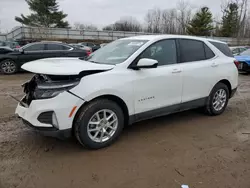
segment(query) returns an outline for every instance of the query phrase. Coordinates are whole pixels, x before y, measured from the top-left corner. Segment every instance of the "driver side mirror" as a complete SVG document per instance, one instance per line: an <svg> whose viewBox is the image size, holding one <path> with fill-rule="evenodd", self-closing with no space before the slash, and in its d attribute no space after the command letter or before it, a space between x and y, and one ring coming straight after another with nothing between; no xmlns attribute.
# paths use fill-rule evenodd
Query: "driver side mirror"
<svg viewBox="0 0 250 188"><path fill-rule="evenodd" d="M139 60L136 66L132 67L132 69L138 70L142 68L157 68L158 64L158 61L153 59L145 58L143 58Z"/></svg>

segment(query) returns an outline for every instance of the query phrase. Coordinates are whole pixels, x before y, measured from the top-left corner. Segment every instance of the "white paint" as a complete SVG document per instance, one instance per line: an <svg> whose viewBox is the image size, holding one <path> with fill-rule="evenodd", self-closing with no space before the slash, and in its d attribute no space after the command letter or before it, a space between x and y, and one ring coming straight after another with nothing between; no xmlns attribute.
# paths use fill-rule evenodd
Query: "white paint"
<svg viewBox="0 0 250 188"><path fill-rule="evenodd" d="M30 72L43 74L56 75L78 75L81 71L86 70L106 70L111 69L115 66L111 65L108 65L92 63L87 61L81 60L78 58L48 58L46 59L42 59L29 62L24 64L21 68L25 70Z"/></svg>
<svg viewBox="0 0 250 188"><path fill-rule="evenodd" d="M82 98L80 99L65 92L51 99L39 100L32 101L30 106L27 110L18 105L16 113L36 126L46 126L37 122L37 117L41 111L55 110L59 125L59 129L72 128L72 121L73 117L69 119L68 115L73 106L78 106L78 108L84 103L83 98L87 102L103 95L113 95L118 97L124 101L128 109L129 115L132 115L150 110L181 103L209 96L214 85L222 79L228 80L231 84L233 89L237 87L238 83L238 72L233 62L233 58L228 57L223 54L212 45L207 42L207 39L187 36L168 35L146 36L132 37L129 39L144 39L149 41L142 46L124 62L116 65L108 65L91 63L74 58L58 58L39 60L25 64L22 68L31 72L48 74L65 75L77 74L82 71L87 70L110 70L95 74L89 75L82 78L79 84L70 91ZM169 38L183 38L199 40L205 42L214 52L216 57L212 59L198 62L191 62L161 66L156 68L135 70L127 68L138 56L143 51L153 43L163 39Z"/></svg>

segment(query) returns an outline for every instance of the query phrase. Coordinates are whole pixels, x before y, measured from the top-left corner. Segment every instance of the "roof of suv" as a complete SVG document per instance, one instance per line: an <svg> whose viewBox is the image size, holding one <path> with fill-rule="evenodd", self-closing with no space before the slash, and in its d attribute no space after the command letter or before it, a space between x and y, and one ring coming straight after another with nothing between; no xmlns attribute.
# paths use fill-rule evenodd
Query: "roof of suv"
<svg viewBox="0 0 250 188"><path fill-rule="evenodd" d="M122 40L128 39L143 40L156 40L172 38L178 38L199 40L206 41L216 42L221 43L225 43L226 45L226 43L221 41L208 38L203 37L199 37L184 35L138 35L140 36L136 36L125 38L119 39Z"/></svg>

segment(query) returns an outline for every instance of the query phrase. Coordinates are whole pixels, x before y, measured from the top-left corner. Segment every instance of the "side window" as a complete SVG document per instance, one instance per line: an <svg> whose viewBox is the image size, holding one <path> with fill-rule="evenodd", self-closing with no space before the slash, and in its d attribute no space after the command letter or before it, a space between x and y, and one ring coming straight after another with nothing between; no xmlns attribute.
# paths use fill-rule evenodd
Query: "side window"
<svg viewBox="0 0 250 188"><path fill-rule="evenodd" d="M158 61L158 66L159 66L178 63L177 62L176 44L175 40L163 40L153 44L149 47L141 54L140 58L146 58L153 59Z"/></svg>
<svg viewBox="0 0 250 188"><path fill-rule="evenodd" d="M214 42L210 41L211 45L212 44L225 55L229 57L234 57L231 50L229 48L227 44L226 43Z"/></svg>
<svg viewBox="0 0 250 188"><path fill-rule="evenodd" d="M204 45L205 51L206 59L210 59L214 57L215 55L213 51L205 44Z"/></svg>
<svg viewBox="0 0 250 188"><path fill-rule="evenodd" d="M44 50L44 46L46 45L42 44L33 44L35 45L31 45L24 49L26 51L40 51Z"/></svg>
<svg viewBox="0 0 250 188"><path fill-rule="evenodd" d="M49 44L47 45L48 47L47 46L48 50L55 51L65 50L69 50L70 48L66 46L58 44Z"/></svg>
<svg viewBox="0 0 250 188"><path fill-rule="evenodd" d="M92 47L96 46L92 43L88 43L87 46Z"/></svg>
<svg viewBox="0 0 250 188"><path fill-rule="evenodd" d="M204 60L206 59L206 56L204 48L204 43L202 41L187 39L180 39L180 46L181 58L181 62L188 62Z"/></svg>

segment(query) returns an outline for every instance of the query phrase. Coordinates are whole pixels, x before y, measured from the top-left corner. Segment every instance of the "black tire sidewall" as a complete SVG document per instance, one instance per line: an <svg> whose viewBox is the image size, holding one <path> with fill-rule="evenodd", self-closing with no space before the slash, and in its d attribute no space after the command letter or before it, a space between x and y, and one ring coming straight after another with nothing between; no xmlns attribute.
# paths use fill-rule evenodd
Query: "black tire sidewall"
<svg viewBox="0 0 250 188"><path fill-rule="evenodd" d="M13 74L17 72L18 70L18 68L16 62L12 59L6 59L0 62L0 72L7 75L9 74ZM2 64L6 62L7 61L12 61L12 62L15 66L15 71L11 73L7 73L2 70Z"/></svg>
<svg viewBox="0 0 250 188"><path fill-rule="evenodd" d="M122 131L124 126L124 117L123 112L119 106L114 102L109 100L96 100L98 101L94 101L90 104L84 108L83 107L82 111L77 119L75 128L77 129L75 133L75 135L80 143L90 149L98 149L109 146L111 144L118 138ZM118 126L116 131L114 135L108 140L106 142L100 143L94 141L88 136L87 129L88 123L91 117L97 112L104 109L108 109L113 111L116 115L118 119Z"/></svg>
<svg viewBox="0 0 250 188"><path fill-rule="evenodd" d="M222 114L225 110L228 104L229 98L229 91L228 87L224 84L222 83L218 83L213 89L209 97L209 102L208 106L209 105L208 107L210 112L210 114L214 115L218 115ZM215 110L213 106L213 100L214 96L218 90L219 90L222 89L226 91L226 102L223 108L219 111Z"/></svg>

